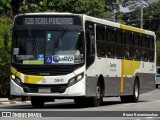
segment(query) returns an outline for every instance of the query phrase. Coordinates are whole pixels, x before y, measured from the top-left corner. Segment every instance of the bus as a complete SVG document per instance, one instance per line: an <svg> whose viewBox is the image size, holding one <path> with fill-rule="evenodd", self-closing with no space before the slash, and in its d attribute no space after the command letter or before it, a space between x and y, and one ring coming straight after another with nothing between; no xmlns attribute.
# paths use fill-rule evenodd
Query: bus
<svg viewBox="0 0 160 120"><path fill-rule="evenodd" d="M84 14L62 13L28 13L24 14L15 15L14 24L12 28L6 32L4 44L8 52L11 53L11 65L10 69L11 73L10 78L10 94L16 96L27 96L31 97L31 103L34 108L43 107L45 103L57 99L74 99L75 105L84 105L96 107L103 103L103 97L120 97L122 102L138 102L139 96L140 94L148 92L155 89L156 58L156 37L154 32L113 22L106 20L89 16ZM12 46L10 51L8 48L9 31L12 31Z"/></svg>

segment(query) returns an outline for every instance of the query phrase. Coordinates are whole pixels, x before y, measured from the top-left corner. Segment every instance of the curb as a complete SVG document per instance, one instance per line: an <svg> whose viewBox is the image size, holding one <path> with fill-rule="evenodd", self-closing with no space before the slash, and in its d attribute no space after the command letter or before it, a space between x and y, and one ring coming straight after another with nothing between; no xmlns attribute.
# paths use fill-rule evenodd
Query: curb
<svg viewBox="0 0 160 120"><path fill-rule="evenodd" d="M0 98L0 105L12 104L16 104L27 103L32 103L29 101L22 101L10 100L7 98Z"/></svg>
<svg viewBox="0 0 160 120"><path fill-rule="evenodd" d="M28 103L32 103L29 101L3 101L5 102L0 102L0 105L4 105L13 104L17 104Z"/></svg>
<svg viewBox="0 0 160 120"><path fill-rule="evenodd" d="M0 102L7 101L9 101L8 98L0 98Z"/></svg>

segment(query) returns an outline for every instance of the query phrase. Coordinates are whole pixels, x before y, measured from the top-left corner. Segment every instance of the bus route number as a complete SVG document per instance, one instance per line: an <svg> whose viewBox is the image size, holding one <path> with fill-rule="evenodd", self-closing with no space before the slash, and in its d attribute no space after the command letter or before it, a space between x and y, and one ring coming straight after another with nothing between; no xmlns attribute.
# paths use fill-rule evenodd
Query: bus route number
<svg viewBox="0 0 160 120"><path fill-rule="evenodd" d="M54 79L55 84L56 83L60 83L64 82L64 79Z"/></svg>

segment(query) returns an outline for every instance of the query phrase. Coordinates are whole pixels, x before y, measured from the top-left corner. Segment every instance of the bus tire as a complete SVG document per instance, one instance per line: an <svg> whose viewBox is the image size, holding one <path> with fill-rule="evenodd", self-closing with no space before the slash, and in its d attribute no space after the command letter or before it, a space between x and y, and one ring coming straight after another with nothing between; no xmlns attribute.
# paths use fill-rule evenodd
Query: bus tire
<svg viewBox="0 0 160 120"><path fill-rule="evenodd" d="M86 98L74 98L74 102L76 106L81 107L85 107L86 105Z"/></svg>
<svg viewBox="0 0 160 120"><path fill-rule="evenodd" d="M101 85L98 83L96 89L96 96L92 97L88 99L88 102L91 107L97 107L101 104L103 103L103 97Z"/></svg>
<svg viewBox="0 0 160 120"><path fill-rule="evenodd" d="M44 100L42 99L39 98L41 97L31 97L31 103L34 108L43 108L44 106Z"/></svg>
<svg viewBox="0 0 160 120"><path fill-rule="evenodd" d="M156 84L156 88L158 88L158 84Z"/></svg>
<svg viewBox="0 0 160 120"><path fill-rule="evenodd" d="M137 79L134 84L133 95L125 96L120 96L121 100L121 102L126 103L130 102L135 103L137 103L139 99L139 83Z"/></svg>

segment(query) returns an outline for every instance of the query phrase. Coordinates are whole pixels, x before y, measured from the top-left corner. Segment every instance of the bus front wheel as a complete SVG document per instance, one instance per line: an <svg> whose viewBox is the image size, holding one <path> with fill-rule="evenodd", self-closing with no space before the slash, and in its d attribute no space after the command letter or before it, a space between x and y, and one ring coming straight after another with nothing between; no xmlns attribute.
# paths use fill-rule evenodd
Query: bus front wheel
<svg viewBox="0 0 160 120"><path fill-rule="evenodd" d="M31 103L34 108L43 108L44 104L44 100L39 97L31 97Z"/></svg>
<svg viewBox="0 0 160 120"><path fill-rule="evenodd" d="M90 106L94 107L98 107L99 105L103 103L103 97L101 85L98 83L96 89L96 96L92 97L88 99L88 104L89 102Z"/></svg>

